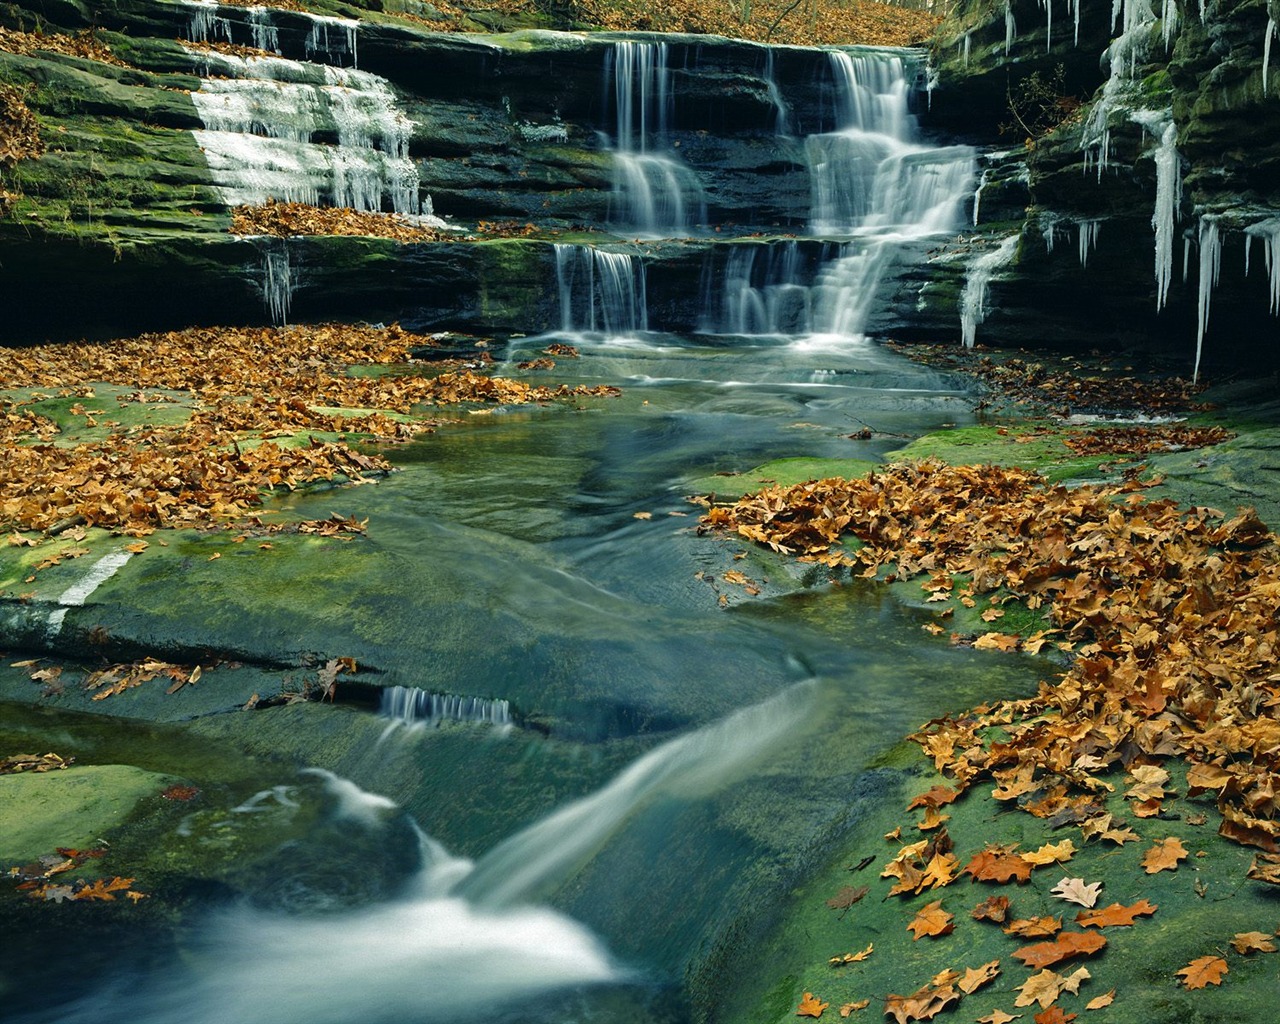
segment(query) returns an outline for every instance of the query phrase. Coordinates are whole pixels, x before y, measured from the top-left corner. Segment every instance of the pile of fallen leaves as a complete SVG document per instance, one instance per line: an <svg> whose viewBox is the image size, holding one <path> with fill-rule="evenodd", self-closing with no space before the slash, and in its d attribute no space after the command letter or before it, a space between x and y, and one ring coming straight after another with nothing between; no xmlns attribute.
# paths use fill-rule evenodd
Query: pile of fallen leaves
<svg viewBox="0 0 1280 1024"><path fill-rule="evenodd" d="M418 374L405 357L410 348L431 348L432 339L392 328L332 326L191 330L98 344L71 344L0 350L0 378L11 388L33 388L28 401L75 397L71 415L84 417L86 427L107 428L104 440L59 445L57 426L14 401L0 403L0 528L57 532L68 524L106 526L141 535L161 526L198 525L247 517L267 490L341 478L356 482L391 468L385 460L358 452L341 441L283 445L272 439L303 436L312 431L364 434L399 441L433 430L436 424L423 415L425 407L459 403L521 404L589 395L617 395L614 388L535 387L462 369L432 377ZM94 384L122 385L131 389L111 405L181 401L193 407L189 419L177 425L120 427L105 402L95 402ZM348 370L353 365L383 365L387 372L353 377Z"/></svg>
<svg viewBox="0 0 1280 1024"><path fill-rule="evenodd" d="M280 237L315 235L332 235L378 237L404 242L456 240L462 237L456 232L443 231L412 223L410 219L397 214L360 211L348 208L320 207L298 202L269 201L260 206L240 206L233 210L230 232L237 235L269 235Z"/></svg>
<svg viewBox="0 0 1280 1024"><path fill-rule="evenodd" d="M10 755L0 758L0 775L15 774L26 772L43 773L68 768L74 761L75 757L65 757L52 752L41 755L27 754Z"/></svg>
<svg viewBox="0 0 1280 1024"><path fill-rule="evenodd" d="M1176 451L1213 446L1232 439L1234 434L1222 427L1161 426L1120 426L1104 427L1089 431L1073 431L1063 438L1063 443L1078 455L1119 454L1143 454Z"/></svg>
<svg viewBox="0 0 1280 1024"><path fill-rule="evenodd" d="M1280 556L1274 535L1248 510L1228 519L1206 508L1181 509L1169 501L1145 501L1136 481L1117 488L1051 486L1025 469L925 463L893 466L859 480L832 479L764 491L704 516L704 528L732 529L749 540L831 566L861 567L864 578L923 578L933 601L957 596L970 607L985 596L988 622L997 622L1007 599L1047 612L1051 626L1026 638L992 631L978 638L974 646L1035 652L1050 643L1076 656L1066 674L1030 699L999 702L927 724L914 738L961 791L985 778L995 783L993 795L1058 826L1078 824L1086 836L1122 827L1101 809L1098 795L1111 789L1104 777L1118 766L1148 779L1131 792L1135 816L1158 815L1164 794L1162 759L1185 761L1190 794L1213 793L1222 814L1221 835L1265 850L1256 860L1250 876L1280 884L1280 667L1277 663L1277 612L1280 601ZM862 542L856 552L841 544L846 537Z"/></svg>
<svg viewBox="0 0 1280 1024"><path fill-rule="evenodd" d="M27 864L8 868L7 876L18 881L17 889L27 892L29 898L60 904L67 900L114 902L118 896L127 898L135 905L149 894L131 889L134 879L117 876L90 880L78 879L68 882L54 881L58 876L106 856L107 850L104 845L87 849L58 847L55 853L46 854Z"/></svg>
<svg viewBox="0 0 1280 1024"><path fill-rule="evenodd" d="M1100 374L1082 375L1063 368L1052 368L1041 362L1030 362L1017 358L999 361L984 356L964 366L965 370L983 380L994 390L1007 399L1034 406L1048 406L1065 416L1075 412L1107 412L1118 409L1137 409L1153 412L1178 412L1202 410L1208 407L1194 399L1204 386L1178 377L1152 380L1126 375L1113 376Z"/></svg>
<svg viewBox="0 0 1280 1024"><path fill-rule="evenodd" d="M114 55L108 47L97 39L92 29L75 35L59 33L43 34L30 33L0 27L0 50L23 55L29 55L40 51L57 53L89 59L122 67L130 66Z"/></svg>
<svg viewBox="0 0 1280 1024"><path fill-rule="evenodd" d="M38 122L24 101L21 91L12 86L0 84L0 168L11 166L20 160L39 157L44 151L45 147L40 135Z"/></svg>
<svg viewBox="0 0 1280 1024"><path fill-rule="evenodd" d="M219 3L225 6L242 7L266 7L281 10L304 12L308 9L297 0L258 0L219 0Z"/></svg>

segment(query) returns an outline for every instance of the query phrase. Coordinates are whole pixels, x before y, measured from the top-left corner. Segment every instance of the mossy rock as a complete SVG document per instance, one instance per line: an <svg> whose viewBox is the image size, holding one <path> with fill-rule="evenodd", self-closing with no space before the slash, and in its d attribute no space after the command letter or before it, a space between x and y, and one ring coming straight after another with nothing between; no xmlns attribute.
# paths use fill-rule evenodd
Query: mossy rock
<svg viewBox="0 0 1280 1024"><path fill-rule="evenodd" d="M123 823L141 800L162 790L168 777L128 765L77 766L47 773L24 773L0 778L0 865L18 864L52 852L58 847L91 847L103 834Z"/></svg>
<svg viewBox="0 0 1280 1024"><path fill-rule="evenodd" d="M786 487L808 481L835 477L850 479L861 477L874 470L878 464L870 461L855 459L827 459L799 457L774 460L746 471L697 477L681 485L688 494L714 494L721 498L739 497L772 486Z"/></svg>

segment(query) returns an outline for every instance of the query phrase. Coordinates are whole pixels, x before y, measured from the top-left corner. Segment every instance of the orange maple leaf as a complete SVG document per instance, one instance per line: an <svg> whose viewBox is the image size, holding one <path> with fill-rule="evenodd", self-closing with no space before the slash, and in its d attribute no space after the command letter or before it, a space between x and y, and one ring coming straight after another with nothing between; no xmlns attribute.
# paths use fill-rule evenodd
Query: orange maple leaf
<svg viewBox="0 0 1280 1024"><path fill-rule="evenodd" d="M1106 908L1083 911L1077 914L1076 921L1083 927L1120 927L1133 925L1137 917L1153 915L1159 907L1150 903L1145 898L1127 907L1115 902Z"/></svg>
<svg viewBox="0 0 1280 1024"><path fill-rule="evenodd" d="M988 920L1002 924L1006 919L1010 903L1009 897L1003 895L990 897L974 907L971 913L971 917L976 920Z"/></svg>
<svg viewBox="0 0 1280 1024"><path fill-rule="evenodd" d="M1193 960L1185 967L1175 973L1183 979L1183 985L1188 989L1200 989L1209 984L1220 985L1222 977L1230 972L1226 960L1219 956L1208 955Z"/></svg>
<svg viewBox="0 0 1280 1024"><path fill-rule="evenodd" d="M1032 866L1020 855L1015 852L1016 845L1006 846L991 844L973 858L961 873L970 873L974 880L1008 882L1011 878L1021 884L1029 880Z"/></svg>
<svg viewBox="0 0 1280 1024"><path fill-rule="evenodd" d="M1026 938L1047 937L1057 934L1062 929L1062 919L1045 916L1015 920L1002 930L1007 934L1014 935Z"/></svg>
<svg viewBox="0 0 1280 1024"><path fill-rule="evenodd" d="M1180 840L1175 837L1168 837L1146 851L1141 862L1146 873L1153 874L1163 870L1176 870L1179 861L1187 857L1188 853Z"/></svg>
<svg viewBox="0 0 1280 1024"><path fill-rule="evenodd" d="M954 916L943 909L941 900L929 903L920 910L915 917L907 926L908 930L913 932L915 941L924 936L940 937L950 933L954 930Z"/></svg>
<svg viewBox="0 0 1280 1024"><path fill-rule="evenodd" d="M1029 945L1011 954L1029 967L1044 968L1073 957L1092 955L1104 947L1107 943L1106 937L1097 932L1079 933L1063 932L1053 941Z"/></svg>
<svg viewBox="0 0 1280 1024"><path fill-rule="evenodd" d="M1060 1007L1055 1004L1033 1017L1035 1024L1067 1024L1078 1016L1076 1013L1065 1013Z"/></svg>
<svg viewBox="0 0 1280 1024"><path fill-rule="evenodd" d="M820 1018L830 1003L821 1001L810 992L806 991L795 1013L799 1017Z"/></svg>

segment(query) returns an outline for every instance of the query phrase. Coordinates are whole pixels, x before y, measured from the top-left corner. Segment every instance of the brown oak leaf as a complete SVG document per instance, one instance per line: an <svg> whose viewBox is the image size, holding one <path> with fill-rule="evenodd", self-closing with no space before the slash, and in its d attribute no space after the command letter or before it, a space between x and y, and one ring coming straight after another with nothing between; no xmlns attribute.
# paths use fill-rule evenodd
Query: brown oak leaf
<svg viewBox="0 0 1280 1024"><path fill-rule="evenodd" d="M830 1003L821 1001L812 993L806 991L795 1013L799 1017L820 1018Z"/></svg>
<svg viewBox="0 0 1280 1024"><path fill-rule="evenodd" d="M1146 873L1153 874L1163 870L1176 870L1179 861L1187 857L1188 853L1180 840L1175 837L1168 837L1147 850L1141 862Z"/></svg>
<svg viewBox="0 0 1280 1024"><path fill-rule="evenodd" d="M941 900L930 903L924 906L907 926L908 930L912 932L915 940L925 936L934 937L940 937L951 933L954 929L954 916L943 909Z"/></svg>
<svg viewBox="0 0 1280 1024"><path fill-rule="evenodd" d="M1210 984L1220 985L1222 977L1229 973L1228 963L1221 956L1207 955L1192 961L1185 967L1175 973L1183 979L1182 984L1188 989L1201 989Z"/></svg>
<svg viewBox="0 0 1280 1024"><path fill-rule="evenodd" d="M1153 915L1159 907L1150 903L1145 898L1127 907L1115 902L1106 908L1083 911L1077 914L1076 921L1083 927L1120 927L1133 925L1137 917Z"/></svg>

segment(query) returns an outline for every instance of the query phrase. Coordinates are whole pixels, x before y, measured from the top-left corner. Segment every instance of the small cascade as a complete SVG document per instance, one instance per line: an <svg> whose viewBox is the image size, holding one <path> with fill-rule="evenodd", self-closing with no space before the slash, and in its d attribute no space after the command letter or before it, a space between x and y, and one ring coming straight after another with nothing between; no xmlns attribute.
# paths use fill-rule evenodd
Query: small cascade
<svg viewBox="0 0 1280 1024"><path fill-rule="evenodd" d="M772 748L799 727L813 699L813 684L802 683L765 702L744 709L723 720L667 742L645 754L599 790L560 809L500 843L477 862L475 870L461 881L455 892L484 906L507 906L540 898L590 858L633 814L657 798L690 799L712 794L742 777Z"/></svg>
<svg viewBox="0 0 1280 1024"><path fill-rule="evenodd" d="M604 251L586 246L557 243L554 247L562 330L567 333L588 332L617 336L647 330L646 280L643 262L638 256Z"/></svg>
<svg viewBox="0 0 1280 1024"><path fill-rule="evenodd" d="M280 53L278 28L273 24L270 9L263 7L251 7L245 12L250 29L253 47L276 54Z"/></svg>
<svg viewBox="0 0 1280 1024"><path fill-rule="evenodd" d="M974 348L977 326L985 321L988 286L998 269L1008 264L1016 253L1020 239L1020 235L1013 235L1004 239L998 247L979 256L970 264L960 302L962 343L965 348Z"/></svg>
<svg viewBox="0 0 1280 1024"><path fill-rule="evenodd" d="M387 209L413 216L421 212L417 170L407 151L413 123L400 110L386 80L366 72L263 57L245 58L211 53L199 55L206 66L229 76L206 79L192 98L206 128L194 133L215 179L215 185L226 205L260 204L269 199L329 205L372 211Z"/></svg>
<svg viewBox="0 0 1280 1024"><path fill-rule="evenodd" d="M187 30L189 40L196 42L232 42L231 20L219 14L219 6L216 0L183 0L184 5L192 8Z"/></svg>
<svg viewBox="0 0 1280 1024"><path fill-rule="evenodd" d="M1222 242L1216 218L1206 215L1201 218L1199 226L1199 271L1197 344L1192 383L1198 382L1203 340L1208 324L1212 294L1218 283L1220 275Z"/></svg>
<svg viewBox="0 0 1280 1024"><path fill-rule="evenodd" d="M234 37L235 23L220 11L224 8L215 0L179 0L183 5L191 9L186 38L193 42L220 42L245 44L276 54L280 54L279 29L274 20L279 11L266 6L233 6L242 15L249 35L238 40ZM319 15L299 10L287 12L290 16L307 20L310 25L305 47L305 59L336 66L358 66L357 42L359 22L353 20Z"/></svg>
<svg viewBox="0 0 1280 1024"><path fill-rule="evenodd" d="M264 304L273 324L279 326L287 324L293 296L294 286L288 247L288 239L284 239L279 247L271 247L264 251L262 268L263 272L262 294Z"/></svg>
<svg viewBox="0 0 1280 1024"><path fill-rule="evenodd" d="M917 237L954 227L964 199L971 193L975 154L970 147L930 147L914 143L915 119L909 112L909 76L905 57L874 52L857 54L831 50L829 58L836 88L837 131L809 136L805 144L811 184L810 232L821 235L849 233L869 228L892 229Z"/></svg>
<svg viewBox="0 0 1280 1024"><path fill-rule="evenodd" d="M613 109L615 129L613 138L614 200L611 221L653 237L687 233L694 223L705 221L705 201L700 183L694 171L665 149L672 104L667 44L622 40L615 42L605 58L605 103Z"/></svg>
<svg viewBox="0 0 1280 1024"><path fill-rule="evenodd" d="M791 116L790 109L782 96L775 74L775 65L774 52L772 48L766 48L762 75L775 111L772 129L776 135L784 136L791 134Z"/></svg>
<svg viewBox="0 0 1280 1024"><path fill-rule="evenodd" d="M311 25L305 46L307 60L319 59L326 64L358 66L357 36L359 23L355 20L315 15L310 15Z"/></svg>
<svg viewBox="0 0 1280 1024"><path fill-rule="evenodd" d="M493 699L433 692L414 687L395 686L383 689L380 714L396 724L426 726L437 726L446 721L485 724L508 728L514 724L509 702L503 699Z"/></svg>
<svg viewBox="0 0 1280 1024"><path fill-rule="evenodd" d="M705 331L744 335L767 335L806 334L812 331L812 286L815 270L794 239L774 245L739 245L730 248L721 274L707 273L703 310L716 310L714 318L702 326Z"/></svg>

